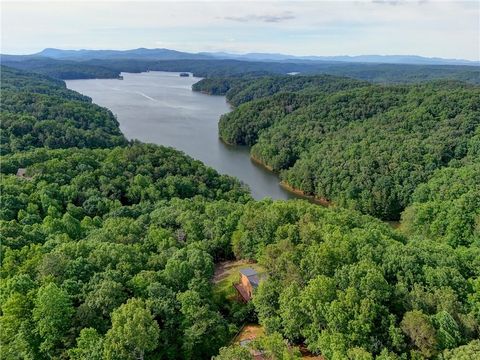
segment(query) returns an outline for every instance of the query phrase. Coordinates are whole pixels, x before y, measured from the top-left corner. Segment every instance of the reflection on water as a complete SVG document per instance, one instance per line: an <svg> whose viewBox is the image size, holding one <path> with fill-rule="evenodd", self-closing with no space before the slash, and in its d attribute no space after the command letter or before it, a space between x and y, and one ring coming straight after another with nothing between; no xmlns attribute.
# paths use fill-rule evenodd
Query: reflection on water
<svg viewBox="0 0 480 360"><path fill-rule="evenodd" d="M193 77L180 77L179 73L163 72L149 72L137 74L122 73L124 80L111 79L73 80L66 81L67 87L90 97L96 104L109 108L117 117L121 129L127 138L174 147L214 168L219 172L237 177L249 186L255 199L260 199L267 196L276 199L286 199L296 197L280 187L278 177L250 161L248 148L228 146L218 139L217 123L220 115L231 111L224 97L207 95L191 91L191 85L201 79Z"/></svg>

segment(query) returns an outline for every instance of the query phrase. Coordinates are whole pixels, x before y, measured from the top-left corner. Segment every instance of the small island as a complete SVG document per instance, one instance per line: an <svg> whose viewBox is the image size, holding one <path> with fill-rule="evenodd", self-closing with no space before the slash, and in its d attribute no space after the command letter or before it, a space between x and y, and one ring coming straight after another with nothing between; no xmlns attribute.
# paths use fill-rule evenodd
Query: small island
<svg viewBox="0 0 480 360"><path fill-rule="evenodd" d="M182 72L178 75L181 77L189 77L190 75L191 74L184 72Z"/></svg>

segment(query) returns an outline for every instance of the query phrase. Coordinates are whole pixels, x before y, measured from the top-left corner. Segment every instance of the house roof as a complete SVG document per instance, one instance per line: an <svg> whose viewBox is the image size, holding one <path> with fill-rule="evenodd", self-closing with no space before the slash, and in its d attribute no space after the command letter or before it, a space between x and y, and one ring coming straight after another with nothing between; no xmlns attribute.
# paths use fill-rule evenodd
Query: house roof
<svg viewBox="0 0 480 360"><path fill-rule="evenodd" d="M245 268L240 270L240 273L248 278L249 282L251 283L253 287L257 287L259 283L260 280L258 274L254 269L250 268Z"/></svg>
<svg viewBox="0 0 480 360"><path fill-rule="evenodd" d="M247 302L249 301L251 297L250 293L246 290L242 284L241 283L239 284L233 284L233 285L236 289L245 302Z"/></svg>
<svg viewBox="0 0 480 360"><path fill-rule="evenodd" d="M255 275L257 275L257 272L253 269L249 267L248 268L240 269L240 273L248 277Z"/></svg>
<svg viewBox="0 0 480 360"><path fill-rule="evenodd" d="M257 275L253 275L249 277L248 278L253 287L257 287L259 284L260 279L259 278Z"/></svg>

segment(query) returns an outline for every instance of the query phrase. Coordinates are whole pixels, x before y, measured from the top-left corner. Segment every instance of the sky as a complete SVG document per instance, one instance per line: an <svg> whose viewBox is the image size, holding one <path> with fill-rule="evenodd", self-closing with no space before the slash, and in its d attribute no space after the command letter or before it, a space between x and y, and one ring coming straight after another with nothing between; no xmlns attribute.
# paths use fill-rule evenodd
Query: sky
<svg viewBox="0 0 480 360"><path fill-rule="evenodd" d="M213 51L224 51L237 53L262 52L320 56L377 54L384 55L413 55L474 60L480 60L480 1L402 0L306 1L196 1L192 2L176 1L53 1L1 1L1 52L5 54L27 54L37 52L48 47L67 49L101 49L166 48L190 52Z"/></svg>

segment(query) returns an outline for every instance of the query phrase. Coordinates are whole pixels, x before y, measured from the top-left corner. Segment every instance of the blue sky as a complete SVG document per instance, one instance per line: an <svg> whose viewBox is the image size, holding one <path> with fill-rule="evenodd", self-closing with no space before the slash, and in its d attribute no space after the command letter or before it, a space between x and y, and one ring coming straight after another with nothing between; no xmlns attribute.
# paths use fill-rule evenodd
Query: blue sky
<svg viewBox="0 0 480 360"><path fill-rule="evenodd" d="M299 55L335 55L394 54L431 56L479 60L480 26L480 1L453 1L360 0L356 1L293 1L287 2L273 1L224 1L220 2L204 1L187 2L133 1L56 1L52 2L36 1L2 1L1 53L25 54L39 51L46 47L53 47L69 49L127 49L141 47L153 48L160 47L196 52L204 51L255 52L274 52Z"/></svg>

